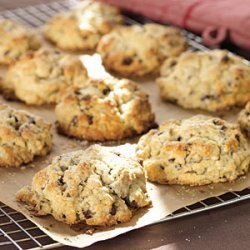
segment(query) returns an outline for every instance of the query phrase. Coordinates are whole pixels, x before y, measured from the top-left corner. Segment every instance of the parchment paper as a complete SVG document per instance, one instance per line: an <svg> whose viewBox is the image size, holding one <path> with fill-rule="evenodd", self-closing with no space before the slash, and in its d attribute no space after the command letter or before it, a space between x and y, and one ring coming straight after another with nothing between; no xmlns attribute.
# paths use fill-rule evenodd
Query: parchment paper
<svg viewBox="0 0 250 250"><path fill-rule="evenodd" d="M55 221L51 216L41 217L35 217L30 214L23 205L15 202L15 193L22 187L31 183L32 178L36 172L48 165L52 157L67 152L87 147L89 143L76 141L57 134L54 128L54 143L52 152L48 156L44 157L36 158L34 162L20 169L10 168L6 169L4 168L0 169L0 201L15 209L23 214L53 239L66 245L77 247L86 247L98 241L109 239L121 234L147 225L162 219L173 212L183 207L207 198L223 194L229 191L239 191L250 186L250 174L240 178L236 181L232 183L209 185L201 187L191 187L175 185L158 185L147 182L147 187L152 203L152 207L140 210L136 214L131 221L108 229L99 229L92 235L85 234L72 229L67 225ZM206 113L195 110L186 110L171 104L162 102L159 97L158 89L153 80L143 80L138 83L143 90L149 94L153 109L156 114L156 119L158 123L166 120L170 118L186 118L199 113ZM27 106L19 102L7 102L1 99L0 100L13 107L26 110L35 114L42 116L44 119L53 123L55 120L53 107L33 107ZM92 56L83 56L83 63L87 66L90 76L97 78L101 76L109 77L100 65L100 59L98 55ZM126 144L117 148L117 149L133 157L135 144ZM223 118L231 121L235 120L238 110L223 114ZM123 141L119 143L106 143L107 146L121 145L127 142L135 143L136 139L131 141Z"/></svg>

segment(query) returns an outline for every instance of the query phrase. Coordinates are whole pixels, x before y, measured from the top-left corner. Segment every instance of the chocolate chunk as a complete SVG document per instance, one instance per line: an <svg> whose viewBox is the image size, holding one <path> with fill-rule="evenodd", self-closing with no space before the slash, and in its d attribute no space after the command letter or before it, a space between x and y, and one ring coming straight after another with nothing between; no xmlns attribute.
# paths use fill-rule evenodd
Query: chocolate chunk
<svg viewBox="0 0 250 250"><path fill-rule="evenodd" d="M182 139L182 137L180 135L177 139L177 141L181 141Z"/></svg>
<svg viewBox="0 0 250 250"><path fill-rule="evenodd" d="M126 199L124 199L127 206L133 208L138 208L138 206L136 202L137 201L133 201L131 202L128 196L126 197L124 198Z"/></svg>
<svg viewBox="0 0 250 250"><path fill-rule="evenodd" d="M92 218L92 214L90 210L86 210L88 211L83 211L83 213L86 219Z"/></svg>
<svg viewBox="0 0 250 250"><path fill-rule="evenodd" d="M171 162L174 162L175 160L175 158L172 158L167 161Z"/></svg>
<svg viewBox="0 0 250 250"><path fill-rule="evenodd" d="M224 124L223 123L221 120L215 119L214 121L213 119L213 124L216 125L220 126Z"/></svg>
<svg viewBox="0 0 250 250"><path fill-rule="evenodd" d="M133 59L129 57L125 57L122 62L123 65L130 65L133 61Z"/></svg>
<svg viewBox="0 0 250 250"><path fill-rule="evenodd" d="M91 115L87 115L87 120L89 125L92 125L93 123L93 116Z"/></svg>
<svg viewBox="0 0 250 250"><path fill-rule="evenodd" d="M117 211L117 208L115 204L112 204L112 207L110 213L111 215L115 215Z"/></svg>
<svg viewBox="0 0 250 250"><path fill-rule="evenodd" d="M102 90L103 95L107 95L111 90L108 88L106 88Z"/></svg>
<svg viewBox="0 0 250 250"><path fill-rule="evenodd" d="M169 66L172 67L176 65L177 63L178 62L174 60L172 61L171 62Z"/></svg>
<svg viewBox="0 0 250 250"><path fill-rule="evenodd" d="M65 219L66 219L66 215L64 214L62 214L62 218Z"/></svg>
<svg viewBox="0 0 250 250"><path fill-rule="evenodd" d="M29 116L28 119L29 123L34 124L36 124L34 117Z"/></svg>
<svg viewBox="0 0 250 250"><path fill-rule="evenodd" d="M63 179L63 176L61 176L57 181L58 185L63 186L65 183Z"/></svg>
<svg viewBox="0 0 250 250"><path fill-rule="evenodd" d="M222 57L221 62L225 62L225 63L229 61L230 59L228 55L226 55Z"/></svg>
<svg viewBox="0 0 250 250"><path fill-rule="evenodd" d="M239 143L240 141L240 137L237 133L235 136L235 138Z"/></svg>

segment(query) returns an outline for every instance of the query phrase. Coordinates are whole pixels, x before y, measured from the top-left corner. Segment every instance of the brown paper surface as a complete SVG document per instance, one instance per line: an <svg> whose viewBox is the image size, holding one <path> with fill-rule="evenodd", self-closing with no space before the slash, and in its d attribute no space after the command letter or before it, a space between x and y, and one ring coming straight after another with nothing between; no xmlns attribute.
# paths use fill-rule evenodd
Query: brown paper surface
<svg viewBox="0 0 250 250"><path fill-rule="evenodd" d="M0 201L22 213L53 239L66 245L77 247L86 247L96 242L114 237L121 234L147 225L160 220L180 208L210 197L220 195L229 191L239 191L250 186L250 174L240 178L236 181L232 183L209 185L201 187L191 187L175 185L158 185L147 182L147 187L152 203L152 207L138 211L131 221L108 229L97 230L93 235L90 235L75 231L67 225L56 221L51 216L39 217L35 217L30 214L23 205L15 202L15 193L22 187L31 183L32 178L36 172L48 165L53 157L60 154L87 147L89 143L76 141L57 134L54 128L54 143L52 152L48 156L36 158L35 161L21 169L17 168L0 168ZM159 97L158 88L152 80L139 81L138 83L143 90L149 94L153 109L156 114L156 119L158 123L162 122L170 118L186 118L199 113L206 113L195 110L185 110L177 106L167 103L162 102ZM54 114L54 107L35 107L27 106L20 102L6 102L1 98L0 100L17 109L23 109L40 116L46 120L54 123L55 119ZM83 60L88 69L90 76L97 78L103 75L108 76L100 65L100 59L97 54L93 56L83 56ZM134 155L135 144L123 144L127 142L134 143L136 140L117 143L117 149L131 156ZM236 118L237 110L224 114L223 118L233 122ZM105 145L115 146L115 143L106 143Z"/></svg>

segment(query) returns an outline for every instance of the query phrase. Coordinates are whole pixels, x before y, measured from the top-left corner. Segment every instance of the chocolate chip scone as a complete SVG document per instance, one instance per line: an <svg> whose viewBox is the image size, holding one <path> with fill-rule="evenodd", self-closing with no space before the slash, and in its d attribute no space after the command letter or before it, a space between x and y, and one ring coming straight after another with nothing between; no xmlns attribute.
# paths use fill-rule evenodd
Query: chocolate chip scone
<svg viewBox="0 0 250 250"><path fill-rule="evenodd" d="M31 105L54 104L59 100L63 92L69 87L83 85L87 79L87 72L79 58L72 55L65 54L55 50L43 48L35 52L28 53L12 65L9 68L1 87L5 97L12 96L12 92L19 99L27 104Z"/></svg>
<svg viewBox="0 0 250 250"><path fill-rule="evenodd" d="M22 164L26 164L32 161L35 156L43 156L49 153L52 147L52 137L51 124L47 123L41 118L21 110L16 110L3 104L0 104L0 139L1 137L0 146L0 167L6 167L10 166L17 167L21 166Z"/></svg>
<svg viewBox="0 0 250 250"><path fill-rule="evenodd" d="M62 49L69 50L93 50L96 46L102 36L112 30L114 26L122 24L123 19L119 11L115 8L106 4L89 0L85 0L74 9L66 13L63 13L55 16L50 20L49 20L44 29L44 34L46 38L52 42L58 47Z"/></svg>
<svg viewBox="0 0 250 250"><path fill-rule="evenodd" d="M224 120L207 116L198 115L191 118L183 120L171 120L163 124L157 129L152 130L141 138L138 144L136 152L138 157L143 160L143 165L146 171L149 180L155 182L163 184L200 185L230 181L234 180L239 176L244 174L248 171L250 164L250 147L246 139L236 124L232 124Z"/></svg>
<svg viewBox="0 0 250 250"><path fill-rule="evenodd" d="M145 176L142 166L134 159L125 157L106 148L97 145L93 145L87 149L68 153L55 158L50 165L36 174L33 179L31 186L24 187L17 194L17 200L28 204L28 208L38 216L51 214L56 220L72 225L72 224L85 223L88 225L103 226L111 226L120 223L129 221L132 217L134 211L143 207L150 205L150 200L147 194Z"/></svg>
<svg viewBox="0 0 250 250"><path fill-rule="evenodd" d="M240 125L241 129L243 132L244 133L249 137L250 137L250 102L248 102L246 106L240 113L238 118L238 122Z"/></svg>
<svg viewBox="0 0 250 250"><path fill-rule="evenodd" d="M159 67L163 60L171 56L177 56L186 49L186 40L177 29L156 24L147 24L142 26L136 25L125 27L118 27L108 34L102 37L98 45L97 50L100 54L106 68L122 75L127 76L142 76L147 74L156 73L159 69Z"/></svg>
<svg viewBox="0 0 250 250"><path fill-rule="evenodd" d="M183 107L192 109L197 108L214 112L224 110L236 106L244 106L250 99L250 67L239 57L233 55L226 51L218 50L212 50L210 51L188 52L184 53L178 58L174 58L166 60L161 69L161 77L158 78L157 81L162 99L174 102Z"/></svg>
<svg viewBox="0 0 250 250"><path fill-rule="evenodd" d="M40 42L37 36L35 35L24 27L18 24L11 20L7 19L2 19L4 20L0 20L0 64L7 65L8 65L17 59L26 52L30 50L35 50L39 48L40 46Z"/></svg>
<svg viewBox="0 0 250 250"><path fill-rule="evenodd" d="M82 87L73 89L69 94L65 95L57 105L55 111L57 122L59 132L75 138L84 139L91 141L95 141L118 140L134 136L146 132L155 125L154 120L154 116L147 95L138 89L136 84L126 79L119 80L117 79L95 80L91 79Z"/></svg>

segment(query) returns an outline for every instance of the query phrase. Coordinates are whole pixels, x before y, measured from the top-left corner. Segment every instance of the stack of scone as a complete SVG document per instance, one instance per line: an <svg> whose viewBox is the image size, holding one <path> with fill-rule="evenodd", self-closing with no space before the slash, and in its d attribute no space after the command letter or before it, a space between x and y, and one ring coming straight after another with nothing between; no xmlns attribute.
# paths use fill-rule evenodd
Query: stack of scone
<svg viewBox="0 0 250 250"><path fill-rule="evenodd" d="M185 51L188 47L188 42L179 29L156 24L134 25L126 26L120 11L115 8L102 3L90 0L82 2L77 8L53 17L48 21L43 30L44 37L50 42L49 47L34 33L10 20L0 21L0 63L9 67L0 85L1 92L7 100L14 99L29 105L37 106L49 104L55 106L56 127L58 133L80 140L99 142L114 141L119 144L121 140L143 135L139 140L136 150L136 157L126 157L115 151L96 144L86 149L68 153L55 157L49 166L36 173L30 186L23 187L17 194L17 200L25 203L36 216L51 215L57 220L71 225L81 223L94 226L110 226L130 220L136 210L150 205L151 201L146 189L146 180L159 184L174 184L195 186L223 182L230 182L247 173L250 165L250 147L246 136L250 134L250 67L241 58L222 50L200 51ZM52 150L52 126L41 118L20 110L0 104L0 166L19 167L32 161L37 156L44 156ZM120 79L112 77L98 80L90 78L86 69L77 54L69 54L64 51L79 52L87 51L98 52L106 69L121 76L132 77L157 76L156 82L163 100L175 103L183 108L201 110L215 113L236 107L246 106L238 118L239 125L211 116L198 115L185 119L171 119L157 126L148 95L142 91L136 83L128 79Z"/></svg>

